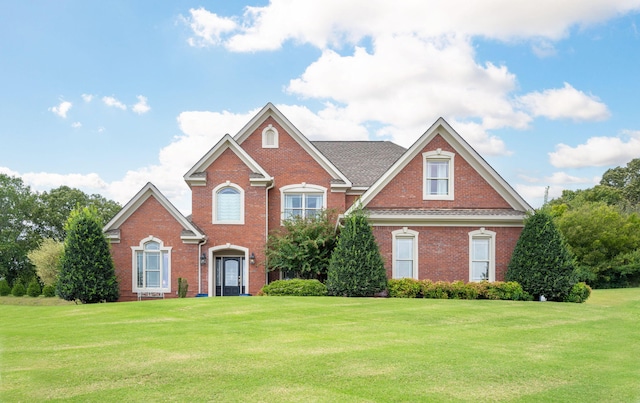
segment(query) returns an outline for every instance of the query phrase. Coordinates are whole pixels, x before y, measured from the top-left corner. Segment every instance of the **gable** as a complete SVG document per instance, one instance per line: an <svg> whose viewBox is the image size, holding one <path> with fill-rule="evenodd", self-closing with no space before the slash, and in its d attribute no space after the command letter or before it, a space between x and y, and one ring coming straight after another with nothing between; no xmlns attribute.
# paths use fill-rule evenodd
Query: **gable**
<svg viewBox="0 0 640 403"><path fill-rule="evenodd" d="M181 226L181 232L180 237L184 243L197 243L205 239L205 235L192 223L178 211L158 189L153 184L149 182L104 226L103 231L111 243L118 243L120 240L120 228L140 209L144 207L146 208L149 203L159 206L168 214Z"/></svg>
<svg viewBox="0 0 640 403"><path fill-rule="evenodd" d="M287 156L289 163L294 159L299 160L305 158L299 153L304 153L330 177L330 186L333 191L346 190L352 186L351 181L327 158L271 103L264 106L234 137L235 142L267 166L270 156L283 155L276 150L286 149L297 154ZM262 133L270 124L278 131L278 149L263 147ZM293 142L287 147L286 141L287 137Z"/></svg>
<svg viewBox="0 0 640 403"><path fill-rule="evenodd" d="M202 157L184 176L185 181L191 186L205 186L207 182L207 168L222 155L228 151L233 152L251 172L250 179L252 185L261 186L265 186L271 183L273 178L229 135L227 134Z"/></svg>
<svg viewBox="0 0 640 403"><path fill-rule="evenodd" d="M393 209L402 208L427 210L432 209L509 209L521 212L532 210L527 202L457 133L452 129L444 119L440 118L397 160L395 164L368 189L360 199L361 207ZM425 200L422 193L424 185L424 153L442 153L451 153L453 164L453 183L456 192L451 200Z"/></svg>

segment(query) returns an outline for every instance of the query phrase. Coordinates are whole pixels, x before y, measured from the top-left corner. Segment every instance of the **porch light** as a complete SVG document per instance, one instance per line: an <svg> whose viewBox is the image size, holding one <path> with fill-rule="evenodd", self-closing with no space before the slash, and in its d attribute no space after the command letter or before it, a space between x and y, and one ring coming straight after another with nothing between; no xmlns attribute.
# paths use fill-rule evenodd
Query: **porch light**
<svg viewBox="0 0 640 403"><path fill-rule="evenodd" d="M250 256L250 264L254 265L256 261L255 258L255 254L252 252Z"/></svg>
<svg viewBox="0 0 640 403"><path fill-rule="evenodd" d="M201 257L200 258L200 263L201 265L205 265L207 262L207 257L205 253L202 253Z"/></svg>

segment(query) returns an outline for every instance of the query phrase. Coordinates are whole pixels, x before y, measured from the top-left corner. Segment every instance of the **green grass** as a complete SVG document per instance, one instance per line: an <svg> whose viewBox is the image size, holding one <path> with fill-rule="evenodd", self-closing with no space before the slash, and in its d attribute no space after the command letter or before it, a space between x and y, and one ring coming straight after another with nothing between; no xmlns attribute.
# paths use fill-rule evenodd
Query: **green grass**
<svg viewBox="0 0 640 403"><path fill-rule="evenodd" d="M51 400L92 402L121 401L295 401L368 402L421 401L625 402L640 401L640 289L596 290L586 304L488 301L400 299L354 299L323 297L243 297L182 299L91 305L41 306L6 305L5 299L0 307L0 402Z"/></svg>

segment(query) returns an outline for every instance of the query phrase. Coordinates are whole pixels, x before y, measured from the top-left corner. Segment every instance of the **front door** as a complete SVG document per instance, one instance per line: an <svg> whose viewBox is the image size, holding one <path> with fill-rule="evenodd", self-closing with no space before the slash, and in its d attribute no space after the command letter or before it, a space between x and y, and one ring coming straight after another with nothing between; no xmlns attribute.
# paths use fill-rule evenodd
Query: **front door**
<svg viewBox="0 0 640 403"><path fill-rule="evenodd" d="M244 291L242 273L244 258L240 257L216 257L216 296L237 296L245 292Z"/></svg>

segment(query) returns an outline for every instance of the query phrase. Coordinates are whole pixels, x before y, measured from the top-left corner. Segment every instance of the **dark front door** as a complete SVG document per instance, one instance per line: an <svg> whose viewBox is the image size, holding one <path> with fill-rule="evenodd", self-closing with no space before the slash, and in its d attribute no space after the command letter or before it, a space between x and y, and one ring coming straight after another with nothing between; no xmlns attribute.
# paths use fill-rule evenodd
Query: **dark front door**
<svg viewBox="0 0 640 403"><path fill-rule="evenodd" d="M244 292L244 287L242 287L243 280L242 277L242 271L244 258L240 257L216 257L216 296L237 296Z"/></svg>

